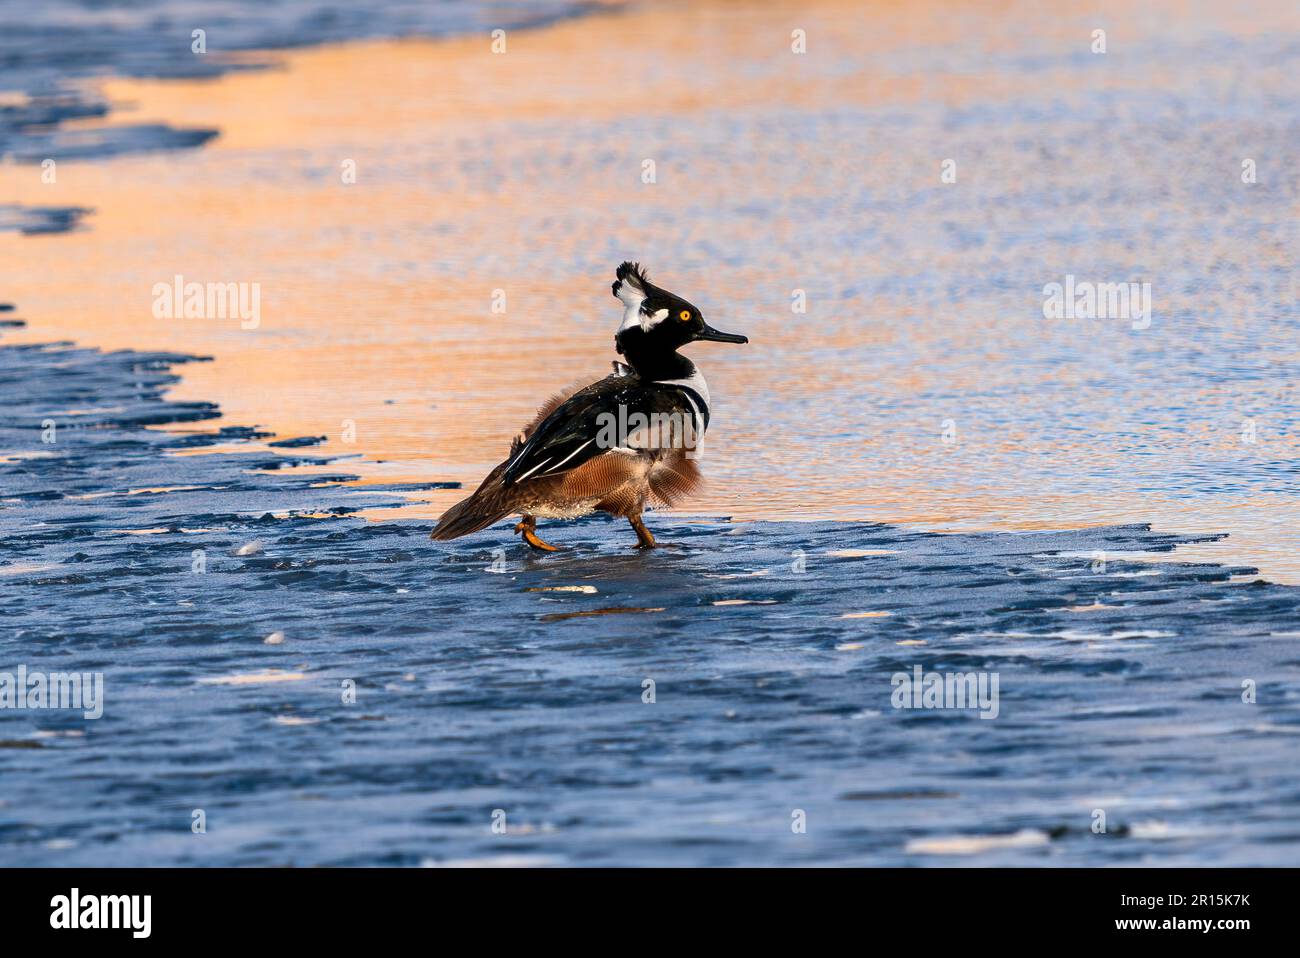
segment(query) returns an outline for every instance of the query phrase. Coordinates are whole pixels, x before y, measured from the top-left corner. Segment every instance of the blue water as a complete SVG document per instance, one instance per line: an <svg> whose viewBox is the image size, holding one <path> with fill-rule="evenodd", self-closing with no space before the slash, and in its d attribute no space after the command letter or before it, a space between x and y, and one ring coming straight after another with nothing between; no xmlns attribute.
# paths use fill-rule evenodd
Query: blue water
<svg viewBox="0 0 1300 958"><path fill-rule="evenodd" d="M351 513L401 501L401 490L345 487L346 460L313 475L284 472L286 464L315 461L309 440L269 451L254 430L210 427L213 406L164 399L185 357L50 346L0 349L0 670L103 672L103 717L57 710L0 711L0 865L828 864L1295 864L1300 771L1293 759L1300 723L1300 590L1266 583L1246 570L1177 562L1178 537L1134 527L1019 534L937 535L876 524L649 520L667 548L640 555L625 524L594 519L555 530L566 551L537 558L500 526L457 543L430 543L424 522L365 523ZM997 673L999 713L893 708L891 676L922 671ZM1242 702L1242 681L1255 682L1256 703Z"/></svg>

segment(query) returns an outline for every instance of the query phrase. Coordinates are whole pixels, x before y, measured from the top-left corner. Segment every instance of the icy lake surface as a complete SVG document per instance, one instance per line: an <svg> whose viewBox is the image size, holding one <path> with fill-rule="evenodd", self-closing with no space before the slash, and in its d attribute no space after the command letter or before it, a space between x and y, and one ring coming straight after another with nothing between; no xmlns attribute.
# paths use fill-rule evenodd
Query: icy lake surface
<svg viewBox="0 0 1300 958"><path fill-rule="evenodd" d="M251 429L204 430L213 406L164 400L182 357L59 346L0 348L0 671L104 673L103 717L67 710L0 710L0 862L7 865L832 864L1294 864L1297 858L1300 592L1239 570L1177 561L1178 538L1136 526L1063 532L939 535L865 523L649 520L666 548L637 555L625 524L595 520L552 528L564 552L537 558L500 526L458 543L430 543L427 522L363 522L351 512L402 501L401 490L345 487L346 460L305 475L282 467L312 459L310 445L271 447ZM998 680L997 718L969 709L894 708L892 676L973 671ZM148 428L190 421L192 433Z"/></svg>

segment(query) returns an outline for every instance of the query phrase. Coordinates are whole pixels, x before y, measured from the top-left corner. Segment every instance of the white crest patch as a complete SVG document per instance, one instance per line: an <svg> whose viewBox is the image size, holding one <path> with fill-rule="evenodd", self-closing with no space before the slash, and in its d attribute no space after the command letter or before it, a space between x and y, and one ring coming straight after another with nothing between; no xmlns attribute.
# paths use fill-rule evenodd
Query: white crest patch
<svg viewBox="0 0 1300 958"><path fill-rule="evenodd" d="M641 306L645 299L644 292L631 282L625 280L620 283L617 297L626 307L618 333L636 326L641 325Z"/></svg>
<svg viewBox="0 0 1300 958"><path fill-rule="evenodd" d="M618 332L621 333L637 325L645 332L668 316L668 309L661 309L649 314L643 311L646 296L643 288L633 275L629 274L627 278L621 281L616 296L626 306Z"/></svg>
<svg viewBox="0 0 1300 958"><path fill-rule="evenodd" d="M663 321L668 315L669 311L666 309L661 309L652 314L648 315L643 312L641 313L640 324L643 331L647 331L652 327Z"/></svg>

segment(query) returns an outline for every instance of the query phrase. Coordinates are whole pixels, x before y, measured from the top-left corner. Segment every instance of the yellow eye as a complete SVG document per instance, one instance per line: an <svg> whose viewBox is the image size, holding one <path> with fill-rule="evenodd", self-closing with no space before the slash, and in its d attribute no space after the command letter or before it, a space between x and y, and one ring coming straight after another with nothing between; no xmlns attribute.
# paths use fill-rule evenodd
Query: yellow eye
<svg viewBox="0 0 1300 958"><path fill-rule="evenodd" d="M691 316L690 310L682 310L679 314L679 319L684 322L689 320Z"/></svg>

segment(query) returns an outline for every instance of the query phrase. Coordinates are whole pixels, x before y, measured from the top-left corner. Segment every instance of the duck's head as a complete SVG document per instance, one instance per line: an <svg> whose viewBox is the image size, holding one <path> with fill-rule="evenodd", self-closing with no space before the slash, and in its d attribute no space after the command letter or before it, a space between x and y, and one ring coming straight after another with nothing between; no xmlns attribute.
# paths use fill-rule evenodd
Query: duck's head
<svg viewBox="0 0 1300 958"><path fill-rule="evenodd" d="M638 263L624 262L618 268L611 292L625 305L624 317L615 338L617 350L630 359L640 355L672 353L685 344L698 340L743 344L748 342L747 336L721 332L708 325L697 307L683 299L650 283L646 272Z"/></svg>

